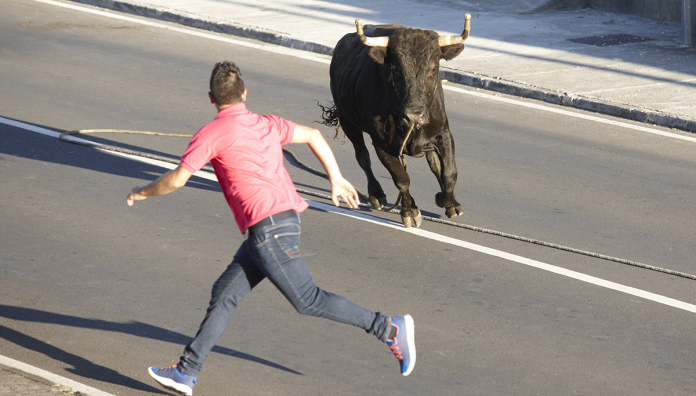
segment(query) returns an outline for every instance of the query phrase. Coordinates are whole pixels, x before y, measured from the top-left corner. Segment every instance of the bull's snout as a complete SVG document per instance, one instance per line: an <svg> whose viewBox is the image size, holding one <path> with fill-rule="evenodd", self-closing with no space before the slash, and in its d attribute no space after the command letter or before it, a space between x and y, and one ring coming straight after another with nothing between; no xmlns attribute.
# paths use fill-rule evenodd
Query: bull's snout
<svg viewBox="0 0 696 396"><path fill-rule="evenodd" d="M427 124L429 120L428 113L423 110L415 110L413 111L407 111L405 116L409 119L409 123L414 124L418 126Z"/></svg>

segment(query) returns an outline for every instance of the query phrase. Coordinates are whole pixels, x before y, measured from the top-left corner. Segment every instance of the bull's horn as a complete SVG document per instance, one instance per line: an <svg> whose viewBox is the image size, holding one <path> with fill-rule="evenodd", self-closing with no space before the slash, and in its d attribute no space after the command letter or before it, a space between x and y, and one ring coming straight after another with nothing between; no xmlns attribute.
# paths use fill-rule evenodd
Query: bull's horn
<svg viewBox="0 0 696 396"><path fill-rule="evenodd" d="M355 21L358 36L359 36L361 41L367 46L378 47L388 47L389 38L388 36L376 37L366 37L364 34L361 19L357 18Z"/></svg>
<svg viewBox="0 0 696 396"><path fill-rule="evenodd" d="M459 36L439 36L439 45L442 47L461 43L467 39L469 34L470 26L471 14L466 13L465 18L465 24L463 33Z"/></svg>

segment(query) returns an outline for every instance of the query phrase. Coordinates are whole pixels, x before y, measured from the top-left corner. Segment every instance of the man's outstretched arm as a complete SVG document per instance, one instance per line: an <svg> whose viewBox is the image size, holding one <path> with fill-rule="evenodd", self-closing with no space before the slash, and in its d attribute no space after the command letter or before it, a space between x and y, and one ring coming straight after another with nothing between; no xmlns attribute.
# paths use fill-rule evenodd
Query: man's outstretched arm
<svg viewBox="0 0 696 396"><path fill-rule="evenodd" d="M143 200L150 196L156 196L168 194L184 186L192 174L187 170L179 166L178 167L167 172L145 187L136 187L131 191L127 197L127 202L128 206L132 206L135 201Z"/></svg>
<svg viewBox="0 0 696 396"><path fill-rule="evenodd" d="M332 200L336 206L339 206L338 196L342 197L349 207L353 208L357 208L360 202L358 194L354 187L342 176L340 170L330 147L319 131L313 128L300 125L296 125L293 137L292 143L307 143L326 171L332 186Z"/></svg>

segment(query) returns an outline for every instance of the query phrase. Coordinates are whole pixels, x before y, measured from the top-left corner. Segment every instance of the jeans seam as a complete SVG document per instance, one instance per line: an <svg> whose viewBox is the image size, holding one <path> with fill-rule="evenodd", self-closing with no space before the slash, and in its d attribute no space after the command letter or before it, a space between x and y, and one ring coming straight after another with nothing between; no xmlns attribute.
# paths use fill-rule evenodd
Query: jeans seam
<svg viewBox="0 0 696 396"><path fill-rule="evenodd" d="M222 298L230 288L233 283L243 274L243 271L239 271L241 272L237 275L229 282L221 293L219 293L217 301L214 303L213 307L206 316L206 319L200 325L198 333L202 333L204 329L208 326L210 319L215 312L219 308L219 304ZM198 374L194 374L184 369L182 364L177 365L180 366L180 370L183 374L196 376Z"/></svg>
<svg viewBox="0 0 696 396"><path fill-rule="evenodd" d="M215 303L213 309L209 312L211 313L208 317L212 316L212 313L217 310L220 302L222 298L230 288L235 281L244 273L244 271L240 271L232 280L230 280L223 291L219 294L219 298L218 299ZM206 327L204 326L208 323L207 319L201 328Z"/></svg>

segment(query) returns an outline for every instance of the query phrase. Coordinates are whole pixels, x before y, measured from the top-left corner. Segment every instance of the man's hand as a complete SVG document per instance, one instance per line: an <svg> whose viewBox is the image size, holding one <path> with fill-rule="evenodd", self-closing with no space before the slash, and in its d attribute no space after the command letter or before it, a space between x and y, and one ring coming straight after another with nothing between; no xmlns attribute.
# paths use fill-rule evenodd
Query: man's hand
<svg viewBox="0 0 696 396"><path fill-rule="evenodd" d="M358 194L354 187L345 179L341 177L341 178L332 182L332 195L331 193L332 200L335 206L339 206L339 202L338 197L342 197L343 199L350 208L358 208L360 203Z"/></svg>
<svg viewBox="0 0 696 396"><path fill-rule="evenodd" d="M127 202L128 206L133 206L134 201L138 201L143 200L150 196L158 196L168 194L184 186L192 174L187 170L180 166L167 172L145 187L135 187L127 197Z"/></svg>
<svg viewBox="0 0 696 396"><path fill-rule="evenodd" d="M341 174L338 165L331 149L326 141L318 130L297 124L295 128L292 143L307 143L326 171L332 187L332 200L335 206L339 206L338 196L341 196L350 208L355 208L359 207L359 195L355 189Z"/></svg>
<svg viewBox="0 0 696 396"><path fill-rule="evenodd" d="M129 194L127 197L127 202L128 206L133 206L134 202L134 201L138 201L146 199L148 197L141 193L142 188L140 187L135 187Z"/></svg>

